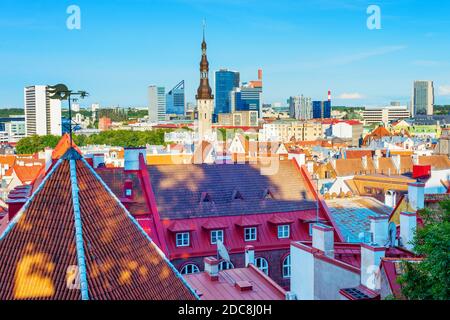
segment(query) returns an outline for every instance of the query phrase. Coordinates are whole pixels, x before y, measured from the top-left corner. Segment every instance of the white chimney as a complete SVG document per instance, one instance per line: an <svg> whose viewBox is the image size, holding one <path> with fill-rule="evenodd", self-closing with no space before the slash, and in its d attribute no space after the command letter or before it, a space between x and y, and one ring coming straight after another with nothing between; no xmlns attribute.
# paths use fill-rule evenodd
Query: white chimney
<svg viewBox="0 0 450 320"><path fill-rule="evenodd" d="M99 168L99 166L105 163L105 158L104 154L94 154L93 159L93 168L95 169Z"/></svg>
<svg viewBox="0 0 450 320"><path fill-rule="evenodd" d="M53 161L52 160L53 149L50 149L46 148L45 151L45 169L47 173L48 171L52 165Z"/></svg>
<svg viewBox="0 0 450 320"><path fill-rule="evenodd" d="M145 162L147 161L146 156L146 148L125 148L124 157L125 167L125 171L136 171L140 170L140 159L139 161L141 154L143 157Z"/></svg>
<svg viewBox="0 0 450 320"><path fill-rule="evenodd" d="M376 290L380 289L380 282L379 271L381 259L385 257L386 248L382 247L375 246L363 244L361 246L361 284L365 286L371 290Z"/></svg>
<svg viewBox="0 0 450 320"><path fill-rule="evenodd" d="M420 163L419 159L420 159L418 154L413 154L412 158L413 164L414 165L419 165Z"/></svg>
<svg viewBox="0 0 450 320"><path fill-rule="evenodd" d="M205 271L209 276L212 281L216 281L218 280L219 270L219 261L217 258L213 257L208 257L204 259L204 265Z"/></svg>
<svg viewBox="0 0 450 320"><path fill-rule="evenodd" d="M312 161L308 161L307 164L307 169L310 174L313 174L314 172L314 162Z"/></svg>
<svg viewBox="0 0 450 320"><path fill-rule="evenodd" d="M397 195L396 191L392 190L388 190L385 195L385 205L392 208L395 208L397 204Z"/></svg>
<svg viewBox="0 0 450 320"><path fill-rule="evenodd" d="M365 171L366 169L367 171L368 165L368 160L367 156L363 156L362 159L362 165Z"/></svg>
<svg viewBox="0 0 450 320"><path fill-rule="evenodd" d="M414 183L409 183L408 186L408 199L411 206L415 211L423 209L425 206L425 184L423 183L418 182Z"/></svg>
<svg viewBox="0 0 450 320"><path fill-rule="evenodd" d="M373 242L379 246L385 246L387 243L389 238L388 231L389 218L386 216L372 216L368 219L370 219L370 230L373 236Z"/></svg>
<svg viewBox="0 0 450 320"><path fill-rule="evenodd" d="M373 160L374 166L376 170L379 170L379 160L380 156L376 154L376 155L373 156Z"/></svg>
<svg viewBox="0 0 450 320"><path fill-rule="evenodd" d="M255 254L254 247L252 246L246 246L245 249L245 267L247 267L251 264L255 265Z"/></svg>
<svg viewBox="0 0 450 320"><path fill-rule="evenodd" d="M400 215L400 237L403 248L404 247L408 250L412 251L414 247L412 243L411 242L413 241L417 227L417 217L416 213L406 212L401 212Z"/></svg>
<svg viewBox="0 0 450 320"><path fill-rule="evenodd" d="M398 175L399 174L401 173L401 156L399 155L393 155L392 154L391 159L396 169Z"/></svg>
<svg viewBox="0 0 450 320"><path fill-rule="evenodd" d="M332 227L322 224L315 224L313 227L313 247L323 252L327 257L334 258L334 230Z"/></svg>

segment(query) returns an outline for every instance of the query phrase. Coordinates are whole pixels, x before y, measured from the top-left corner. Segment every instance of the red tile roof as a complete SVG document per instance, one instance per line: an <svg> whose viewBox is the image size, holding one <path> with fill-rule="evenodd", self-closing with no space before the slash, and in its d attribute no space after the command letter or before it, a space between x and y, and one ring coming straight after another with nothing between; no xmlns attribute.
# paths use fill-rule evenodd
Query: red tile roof
<svg viewBox="0 0 450 320"><path fill-rule="evenodd" d="M251 264L248 268L244 268L225 270L219 272L219 279L216 281L212 281L209 275L204 272L185 276L186 280L192 287L196 289L200 296L201 300L233 300L237 301L256 300L285 300L286 296L286 291L273 282L273 281ZM242 291L235 285L240 282L248 282L251 286L251 290Z"/></svg>
<svg viewBox="0 0 450 320"><path fill-rule="evenodd" d="M82 298L81 290L70 290L68 277L84 258L89 299L96 300L192 300L196 297L155 245L145 234L93 171L83 160L76 160L76 175L79 191L72 190L72 180L74 176L69 164L69 160L60 160L19 214L16 221L11 222L6 232L0 236L0 255L5 263L0 264L0 300L24 299L43 300L73 300ZM77 248L75 219L77 214L73 200L78 196L84 254Z"/></svg>

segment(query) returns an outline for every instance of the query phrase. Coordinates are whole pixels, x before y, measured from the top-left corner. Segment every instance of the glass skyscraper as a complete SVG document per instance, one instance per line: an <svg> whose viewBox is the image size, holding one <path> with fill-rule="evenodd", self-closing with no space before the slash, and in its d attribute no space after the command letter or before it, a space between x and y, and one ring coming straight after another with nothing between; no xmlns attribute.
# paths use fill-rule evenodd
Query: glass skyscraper
<svg viewBox="0 0 450 320"><path fill-rule="evenodd" d="M331 118L331 101L313 101L313 118L316 119L327 119Z"/></svg>
<svg viewBox="0 0 450 320"><path fill-rule="evenodd" d="M262 108L261 102L262 88L260 87L255 88L249 87L244 87L234 90L234 98L235 99L234 103L235 111L258 111L258 116L261 117L261 106Z"/></svg>
<svg viewBox="0 0 450 320"><path fill-rule="evenodd" d="M149 86L148 92L149 102L149 118L150 122L154 122L163 121L166 119L166 99L165 88L156 86Z"/></svg>
<svg viewBox="0 0 450 320"><path fill-rule="evenodd" d="M171 115L178 115L183 116L185 113L185 84L184 80L178 84L170 91L167 93L166 98L166 114Z"/></svg>
<svg viewBox="0 0 450 320"><path fill-rule="evenodd" d="M215 73L215 115L222 113L232 113L232 106L230 93L236 88L240 87L240 76L239 72L232 71L225 69L221 69Z"/></svg>

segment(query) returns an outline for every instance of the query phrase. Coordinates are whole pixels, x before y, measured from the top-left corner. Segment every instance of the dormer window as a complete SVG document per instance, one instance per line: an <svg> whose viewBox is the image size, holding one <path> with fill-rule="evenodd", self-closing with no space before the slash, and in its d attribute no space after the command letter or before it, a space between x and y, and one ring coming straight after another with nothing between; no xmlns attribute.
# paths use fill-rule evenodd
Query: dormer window
<svg viewBox="0 0 450 320"><path fill-rule="evenodd" d="M232 195L232 201L237 200L244 200L243 197L239 191L235 190Z"/></svg>
<svg viewBox="0 0 450 320"><path fill-rule="evenodd" d="M177 233L176 236L176 246L179 247L189 247L190 245L190 233L188 232L184 232L182 233Z"/></svg>
<svg viewBox="0 0 450 320"><path fill-rule="evenodd" d="M244 238L246 242L257 241L257 228L255 227L251 227L249 228L245 228L244 231Z"/></svg>
<svg viewBox="0 0 450 320"><path fill-rule="evenodd" d="M133 194L132 189L126 189L125 192L125 196L130 198L131 196L132 198L132 192Z"/></svg>
<svg viewBox="0 0 450 320"><path fill-rule="evenodd" d="M208 203L212 202L211 196L207 192L203 192L201 195L201 197L200 202L203 203Z"/></svg>
<svg viewBox="0 0 450 320"><path fill-rule="evenodd" d="M273 200L275 198L272 191L268 188L264 190L263 199L266 200Z"/></svg>
<svg viewBox="0 0 450 320"><path fill-rule="evenodd" d="M212 230L211 233L211 244L213 245L217 244L218 241L224 242L224 231L222 230Z"/></svg>

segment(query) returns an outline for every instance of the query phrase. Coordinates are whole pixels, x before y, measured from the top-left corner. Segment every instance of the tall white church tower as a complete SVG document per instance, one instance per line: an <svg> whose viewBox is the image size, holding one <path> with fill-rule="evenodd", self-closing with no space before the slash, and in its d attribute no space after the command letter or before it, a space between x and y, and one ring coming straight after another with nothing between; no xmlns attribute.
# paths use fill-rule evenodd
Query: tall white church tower
<svg viewBox="0 0 450 320"><path fill-rule="evenodd" d="M207 57L207 45L205 39L205 33L203 33L202 52L202 59L200 65L200 85L198 89L196 97L197 103L198 115L198 119L199 141L210 140L212 136L212 117L214 109L214 97L212 94L212 90L209 83L209 63Z"/></svg>

